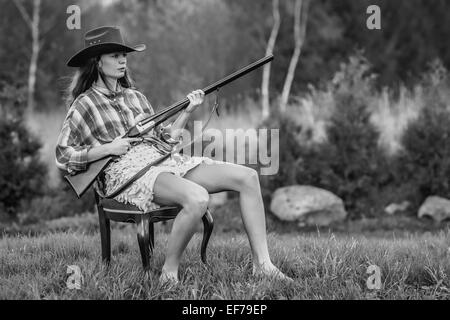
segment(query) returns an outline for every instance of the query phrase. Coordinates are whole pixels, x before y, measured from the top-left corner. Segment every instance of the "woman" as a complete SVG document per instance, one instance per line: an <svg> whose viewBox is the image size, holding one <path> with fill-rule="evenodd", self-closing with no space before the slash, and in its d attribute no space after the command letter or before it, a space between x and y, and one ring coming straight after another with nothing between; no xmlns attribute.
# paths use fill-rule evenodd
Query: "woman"
<svg viewBox="0 0 450 320"><path fill-rule="evenodd" d="M65 169L70 173L85 170L88 163L110 155L121 156L104 170L104 192L109 194L140 169L154 159L160 156L159 150L178 144L181 130L185 125L190 115L204 100L204 92L200 90L193 91L187 96L190 102L188 106L171 125L159 127L149 133L149 137L156 137L154 144L138 143L141 139L120 137L141 118L153 114L154 111L144 95L134 88L127 69L127 53L145 50L145 45L130 47L125 45L118 27L100 27L87 32L85 36L85 47L70 59L66 65L79 68L69 89L69 101L71 105L59 136L56 151L56 160L58 167ZM160 282L178 283L178 269L183 252L194 233L196 226L206 211L210 193L226 190L233 190L239 192L243 223L250 243L253 259L253 273L272 276L279 279L292 280L275 267L270 259L267 244L264 210L258 177L255 170L240 165L212 160L204 157L189 157L185 155L176 154L160 164L155 166L114 199L126 203L131 203L144 210L154 208L160 205L180 205L182 209L175 219L169 239L165 262L161 271Z"/></svg>

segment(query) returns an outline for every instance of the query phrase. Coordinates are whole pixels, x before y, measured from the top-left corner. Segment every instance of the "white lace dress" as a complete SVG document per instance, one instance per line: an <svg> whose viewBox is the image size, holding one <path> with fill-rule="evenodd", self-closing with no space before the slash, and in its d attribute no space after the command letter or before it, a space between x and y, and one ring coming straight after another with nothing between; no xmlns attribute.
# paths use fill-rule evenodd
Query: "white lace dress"
<svg viewBox="0 0 450 320"><path fill-rule="evenodd" d="M207 157L189 156L176 153L158 165L152 167L140 178L134 182L130 186L117 196L114 199L120 202L125 203L132 204L144 211L155 209L161 206L153 201L154 194L153 190L156 179L161 172L169 172L182 177L190 170L202 163L210 164L218 162ZM105 194L110 194L118 188L141 169L151 162L157 159L162 154L153 146L144 142L132 147L128 152L114 161L105 169L104 190Z"/></svg>

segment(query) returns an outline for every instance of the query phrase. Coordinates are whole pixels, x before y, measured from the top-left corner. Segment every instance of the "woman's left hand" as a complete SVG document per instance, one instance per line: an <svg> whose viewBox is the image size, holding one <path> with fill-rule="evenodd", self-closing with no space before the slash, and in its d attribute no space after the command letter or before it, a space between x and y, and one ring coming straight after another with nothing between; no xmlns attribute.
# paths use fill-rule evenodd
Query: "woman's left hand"
<svg viewBox="0 0 450 320"><path fill-rule="evenodd" d="M204 100L205 94L202 90L197 90L193 91L189 94L187 96L190 102L188 106L185 110L188 113L190 113L195 110L195 109L198 105L202 104Z"/></svg>

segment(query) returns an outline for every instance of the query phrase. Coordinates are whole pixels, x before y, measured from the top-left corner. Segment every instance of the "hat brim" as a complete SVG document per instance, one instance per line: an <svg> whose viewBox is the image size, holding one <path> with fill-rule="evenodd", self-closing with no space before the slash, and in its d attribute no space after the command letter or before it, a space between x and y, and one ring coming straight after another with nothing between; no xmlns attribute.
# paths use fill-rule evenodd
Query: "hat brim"
<svg viewBox="0 0 450 320"><path fill-rule="evenodd" d="M67 66L72 67L82 67L86 63L87 59L103 54L108 53L119 51L132 52L140 52L146 49L146 44L139 44L132 47L128 46L118 43L99 43L101 44L94 45L83 49L78 52L67 61Z"/></svg>

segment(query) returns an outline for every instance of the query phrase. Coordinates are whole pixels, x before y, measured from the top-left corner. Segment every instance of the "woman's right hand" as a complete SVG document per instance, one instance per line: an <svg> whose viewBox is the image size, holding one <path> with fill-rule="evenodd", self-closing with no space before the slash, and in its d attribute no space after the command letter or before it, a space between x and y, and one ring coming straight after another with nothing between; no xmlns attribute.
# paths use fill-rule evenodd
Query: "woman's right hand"
<svg viewBox="0 0 450 320"><path fill-rule="evenodd" d="M119 156L124 154L130 149L132 141L133 142L141 141L143 139L137 138L124 138L118 137L110 143L108 145L108 150L109 154Z"/></svg>
<svg viewBox="0 0 450 320"><path fill-rule="evenodd" d="M187 97L189 100L189 104L185 110L186 113L192 113L195 108L204 102L205 94L201 89L193 91L191 93L187 95Z"/></svg>

